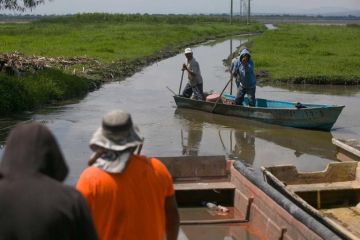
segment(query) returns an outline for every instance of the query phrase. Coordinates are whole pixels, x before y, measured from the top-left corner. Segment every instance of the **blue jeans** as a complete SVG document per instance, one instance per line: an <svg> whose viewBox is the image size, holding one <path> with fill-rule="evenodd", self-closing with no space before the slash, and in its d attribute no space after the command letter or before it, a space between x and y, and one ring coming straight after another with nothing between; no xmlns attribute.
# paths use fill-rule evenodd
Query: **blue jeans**
<svg viewBox="0 0 360 240"><path fill-rule="evenodd" d="M236 105L242 105L243 103L245 94L247 94L249 102L249 106L255 106L255 95L256 87L246 88L240 85L239 85L237 93L235 100Z"/></svg>
<svg viewBox="0 0 360 240"><path fill-rule="evenodd" d="M193 93L195 98L197 100L204 100L203 89L203 84L198 84L194 86L192 86L188 83L187 83L184 90L183 91L182 96L188 98L190 98Z"/></svg>

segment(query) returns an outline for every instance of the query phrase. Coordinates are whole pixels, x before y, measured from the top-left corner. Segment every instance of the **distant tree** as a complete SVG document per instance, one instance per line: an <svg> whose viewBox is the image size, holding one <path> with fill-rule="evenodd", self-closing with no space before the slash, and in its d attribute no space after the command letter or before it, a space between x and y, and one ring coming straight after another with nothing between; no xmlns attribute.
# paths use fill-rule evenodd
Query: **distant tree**
<svg viewBox="0 0 360 240"><path fill-rule="evenodd" d="M0 0L0 10L4 9L21 11L25 11L26 9L30 9L34 8L40 4L44 3L46 1L44 0Z"/></svg>

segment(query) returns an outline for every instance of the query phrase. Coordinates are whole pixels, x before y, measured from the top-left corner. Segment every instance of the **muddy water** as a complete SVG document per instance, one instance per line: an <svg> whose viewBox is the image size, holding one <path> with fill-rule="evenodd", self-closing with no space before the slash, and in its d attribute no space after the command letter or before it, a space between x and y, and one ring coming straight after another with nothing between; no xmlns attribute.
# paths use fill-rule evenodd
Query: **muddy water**
<svg viewBox="0 0 360 240"><path fill-rule="evenodd" d="M107 112L114 109L124 109L132 113L134 121L139 127L145 139L145 143L142 152L147 155L164 156L226 154L232 158L239 159L257 168L277 164L295 164L301 171L322 170L328 162L335 160L335 148L331 142L331 137L346 138L360 138L360 109L358 105L360 101L360 88L348 87L316 87L306 86L264 87L258 86L257 91L257 97L315 103L337 104L346 106L331 132L323 132L288 128L265 124L254 121L176 108L171 92L167 90L166 86L178 92L181 74L180 67L185 60L183 54L173 57L154 64L124 81L117 83L106 84L99 90L91 93L84 99L79 102L61 107L49 108L34 114L23 115L18 118L0 119L1 128L0 139L4 139L7 132L6 128L11 126L17 121L32 119L44 122L53 131L59 142L71 169L67 183L74 184L85 165L90 154L88 143L92 133L99 127L102 116ZM229 78L229 74L222 62L234 48L247 39L234 39L214 42L192 48L195 58L199 61L204 81L204 90L215 90L220 92Z"/></svg>

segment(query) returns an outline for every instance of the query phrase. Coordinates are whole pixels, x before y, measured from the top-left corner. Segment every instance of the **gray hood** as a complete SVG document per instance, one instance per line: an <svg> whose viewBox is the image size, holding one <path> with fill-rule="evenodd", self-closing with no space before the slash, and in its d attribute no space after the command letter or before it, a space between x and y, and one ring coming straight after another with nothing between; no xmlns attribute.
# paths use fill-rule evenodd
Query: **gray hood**
<svg viewBox="0 0 360 240"><path fill-rule="evenodd" d="M249 60L251 58L251 54L250 53L247 49L243 49L242 51L241 49L240 55L240 59L241 61L242 57L246 55L246 54L249 55Z"/></svg>
<svg viewBox="0 0 360 240"><path fill-rule="evenodd" d="M19 124L11 131L8 138L7 137L6 145L2 160L0 164L0 174L3 178L12 177L22 177L37 174L43 174L59 181L63 181L68 173L68 168L55 138L47 127L38 123L31 123L29 124Z"/></svg>

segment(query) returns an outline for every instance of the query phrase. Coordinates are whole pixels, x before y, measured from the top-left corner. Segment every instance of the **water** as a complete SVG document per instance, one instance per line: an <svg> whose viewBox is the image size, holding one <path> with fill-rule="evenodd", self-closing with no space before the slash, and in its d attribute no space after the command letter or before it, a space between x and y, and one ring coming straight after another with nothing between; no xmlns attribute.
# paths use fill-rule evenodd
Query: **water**
<svg viewBox="0 0 360 240"><path fill-rule="evenodd" d="M59 107L51 107L38 112L8 119L0 119L0 128L10 127L18 121L33 119L43 122L52 130L62 148L71 170L67 183L75 184L81 171L86 167L87 160L91 153L88 144L91 135L100 125L102 116L107 112L114 109L123 109L132 113L134 122L138 125L145 139L145 143L142 150L143 154L154 156L202 155L225 154L232 158L241 160L256 168L278 164L293 164L303 171L323 170L328 163L336 159L335 154L336 149L331 142L331 137L344 138L355 138L360 139L360 109L357 105L360 101L360 89L356 87L310 86L284 86L278 87L258 86L257 91L257 97L265 98L313 103L336 104L346 106L331 132L323 132L288 128L260 123L255 121L206 113L185 109L177 109L171 92L167 90L166 86L178 93L181 74L181 66L185 59L182 53L173 57L154 64L122 82L106 84L99 90L91 93L85 98L77 103ZM248 39L238 37L238 39L217 41L194 47L194 57L199 61L204 81L204 89L221 91L229 79L227 67L223 65L223 60L242 42ZM8 130L4 128L0 133L0 140L4 140ZM183 88L186 81L184 76Z"/></svg>

